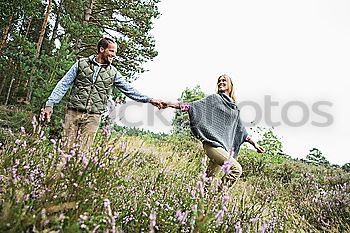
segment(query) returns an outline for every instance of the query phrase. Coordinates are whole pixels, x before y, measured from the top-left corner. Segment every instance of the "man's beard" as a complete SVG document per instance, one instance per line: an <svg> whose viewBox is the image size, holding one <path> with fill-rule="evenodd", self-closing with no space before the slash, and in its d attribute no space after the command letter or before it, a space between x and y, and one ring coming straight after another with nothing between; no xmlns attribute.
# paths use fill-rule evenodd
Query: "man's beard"
<svg viewBox="0 0 350 233"><path fill-rule="evenodd" d="M112 63L112 61L111 63L108 59L108 56L102 56L102 58L104 62L104 63L108 65Z"/></svg>

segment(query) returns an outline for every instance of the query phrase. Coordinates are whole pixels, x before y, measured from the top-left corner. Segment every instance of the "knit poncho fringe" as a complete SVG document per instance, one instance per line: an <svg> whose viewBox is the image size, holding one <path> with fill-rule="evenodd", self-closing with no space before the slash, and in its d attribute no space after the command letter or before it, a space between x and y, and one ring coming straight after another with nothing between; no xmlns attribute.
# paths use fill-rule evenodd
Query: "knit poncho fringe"
<svg viewBox="0 0 350 233"><path fill-rule="evenodd" d="M200 140L208 143L214 147L222 147L234 157L237 157L241 145L248 136L247 132L240 119L239 110L230 97L223 93L218 94L213 94L203 99L196 101L190 103L189 113L190 121L190 127L193 134Z"/></svg>

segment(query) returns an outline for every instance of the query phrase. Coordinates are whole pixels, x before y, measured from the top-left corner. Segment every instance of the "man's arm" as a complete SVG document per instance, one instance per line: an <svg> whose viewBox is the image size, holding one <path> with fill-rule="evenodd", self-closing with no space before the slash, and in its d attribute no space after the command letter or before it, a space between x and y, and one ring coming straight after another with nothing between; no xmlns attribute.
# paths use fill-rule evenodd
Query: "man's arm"
<svg viewBox="0 0 350 233"><path fill-rule="evenodd" d="M117 88L128 97L136 101L146 103L150 102L152 98L149 97L140 93L139 91L132 87L129 83L125 81L124 77L118 72L117 73L115 77L114 82L114 83Z"/></svg>
<svg viewBox="0 0 350 233"><path fill-rule="evenodd" d="M127 82L125 80L123 76L118 72L117 73L114 82L115 86L123 93L128 97L134 100L139 102L148 103L148 102L155 106L159 108L164 108L164 102L160 100L152 98L142 94L134 88Z"/></svg>
<svg viewBox="0 0 350 233"><path fill-rule="evenodd" d="M45 107L42 111L42 117L49 122L53 111L53 106L61 101L61 100L67 92L70 87L75 79L78 73L78 62L76 62L65 75L57 84L47 101Z"/></svg>

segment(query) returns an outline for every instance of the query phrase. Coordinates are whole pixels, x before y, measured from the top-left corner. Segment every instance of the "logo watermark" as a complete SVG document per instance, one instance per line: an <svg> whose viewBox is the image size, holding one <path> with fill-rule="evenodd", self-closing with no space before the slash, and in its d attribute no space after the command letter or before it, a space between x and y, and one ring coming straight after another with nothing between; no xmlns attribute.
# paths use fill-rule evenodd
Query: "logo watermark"
<svg viewBox="0 0 350 233"><path fill-rule="evenodd" d="M334 104L332 102L324 100L311 103L307 103L297 100L292 100L282 103L279 101L273 100L271 95L265 95L262 104L252 101L242 101L238 103L238 107L241 113L245 113L245 110L250 109L249 120L241 117L242 123L247 127L257 125L264 123L269 127L278 127L282 125L292 127L301 127L306 125L310 125L316 127L330 127L334 122L334 118L331 111ZM150 104L146 105L143 103L132 101L115 107L111 107L111 114L118 118L121 123L133 127L139 127L144 125L153 126L157 123L167 126L171 126L172 117L169 117L169 110L160 110ZM211 114L214 122L217 109L214 106L202 114ZM134 114L138 115L136 120Z"/></svg>

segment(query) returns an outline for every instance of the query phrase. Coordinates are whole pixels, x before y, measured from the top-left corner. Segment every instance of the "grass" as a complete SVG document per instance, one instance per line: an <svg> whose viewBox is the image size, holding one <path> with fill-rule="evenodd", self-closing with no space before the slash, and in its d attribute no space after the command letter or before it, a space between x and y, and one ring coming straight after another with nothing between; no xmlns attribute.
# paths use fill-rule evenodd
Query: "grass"
<svg viewBox="0 0 350 233"><path fill-rule="evenodd" d="M15 133L7 129L2 129L0 137L0 208L1 212L0 231L5 232L350 232L349 216L350 192L349 183L350 175L340 169L315 166L290 159L274 160L267 156L261 157L248 149L242 150L239 160L244 170L242 178L230 190L218 191L219 179L208 179L205 175L207 160L199 142L195 141L179 141L175 138L168 140L151 140L139 137L116 134L108 138L101 133L91 151L85 153L79 150L79 146L67 153L60 142L49 138L40 126L34 121L34 131L27 132L23 129Z"/></svg>

